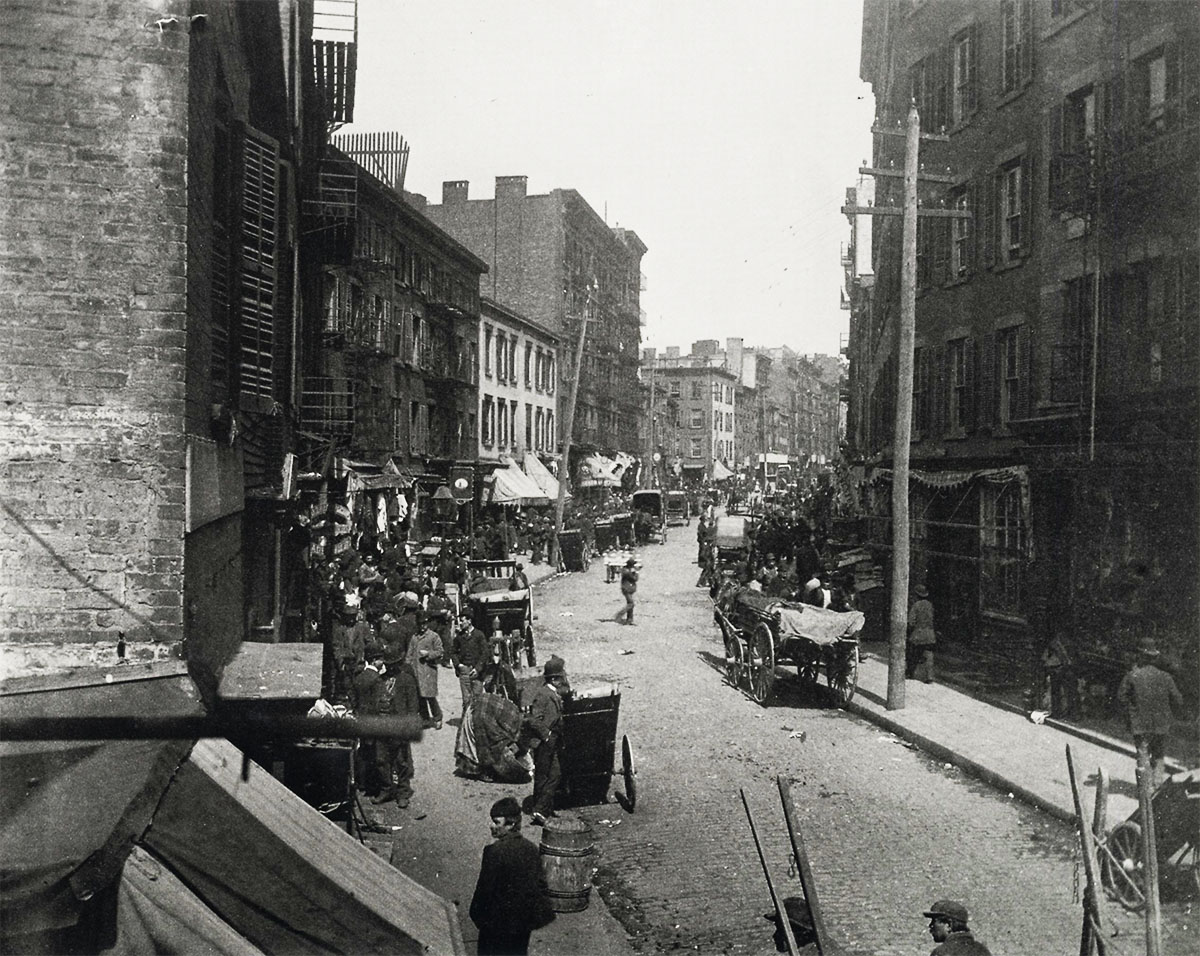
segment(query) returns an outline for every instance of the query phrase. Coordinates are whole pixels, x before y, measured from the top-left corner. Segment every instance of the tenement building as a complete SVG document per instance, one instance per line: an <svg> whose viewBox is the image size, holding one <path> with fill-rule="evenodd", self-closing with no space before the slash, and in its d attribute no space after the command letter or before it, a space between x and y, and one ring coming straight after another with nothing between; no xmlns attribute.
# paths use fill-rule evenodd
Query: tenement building
<svg viewBox="0 0 1200 956"><path fill-rule="evenodd" d="M1042 641L1058 632L1074 650L1084 679L1100 696L1113 688L1139 637L1155 636L1189 683L1197 670L1197 343L1200 301L1197 180L1200 169L1200 6L1184 3L1102 4L1013 0L991 4L866 0L860 74L875 88L878 128L895 130L915 100L923 130L948 136L920 143L922 168L949 172L950 184L922 187L922 203L963 211L963 218L919 217L911 459L912 581L928 584L947 641L969 642L998 669L1036 668ZM900 217L875 219L873 285L852 282L853 439L874 505L872 536L880 546L888 541L901 258ZM903 166L903 137L876 135L873 166ZM878 181L876 206L898 205L900 193Z"/></svg>

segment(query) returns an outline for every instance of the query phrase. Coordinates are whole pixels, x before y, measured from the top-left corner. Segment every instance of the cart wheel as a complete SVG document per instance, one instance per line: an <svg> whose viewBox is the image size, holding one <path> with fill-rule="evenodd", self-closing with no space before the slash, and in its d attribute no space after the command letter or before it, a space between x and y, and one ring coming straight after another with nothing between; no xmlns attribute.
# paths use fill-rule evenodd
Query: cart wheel
<svg viewBox="0 0 1200 956"><path fill-rule="evenodd" d="M581 564L582 570L586 572L589 568L591 563L591 556L587 548L585 547L581 556Z"/></svg>
<svg viewBox="0 0 1200 956"><path fill-rule="evenodd" d="M533 629L531 623L526 623L523 635L524 646L526 659L530 667L536 667L537 661Z"/></svg>
<svg viewBox="0 0 1200 956"><path fill-rule="evenodd" d="M851 700L856 690L858 666L858 649L856 644L848 648L838 645L832 649L826 663L826 675L828 686L833 693L839 706L843 706Z"/></svg>
<svg viewBox="0 0 1200 956"><path fill-rule="evenodd" d="M1125 821L1111 831L1105 844L1107 852L1101 855L1101 877L1110 897L1129 909L1140 910L1145 904L1145 880L1142 855L1142 837L1140 825L1132 821Z"/></svg>
<svg viewBox="0 0 1200 956"><path fill-rule="evenodd" d="M775 678L775 654L773 634L768 624L760 621L752 633L749 644L747 669L748 673L750 694L755 701L764 705L772 694Z"/></svg>
<svg viewBox="0 0 1200 956"><path fill-rule="evenodd" d="M665 526L664 526L661 533L660 540L660 545L665 545L667 542L667 531Z"/></svg>
<svg viewBox="0 0 1200 956"><path fill-rule="evenodd" d="M731 633L726 630L725 625L722 624L722 630L726 631L725 636L726 666L727 679L732 686L739 687L746 670L746 656L745 645L736 631Z"/></svg>
<svg viewBox="0 0 1200 956"><path fill-rule="evenodd" d="M637 793L636 772L632 750L628 735L622 735L621 753L622 759L622 771L625 787L625 794L628 811L632 813L636 806Z"/></svg>
<svg viewBox="0 0 1200 956"><path fill-rule="evenodd" d="M798 663L797 668L797 672L799 679L808 685L814 686L819 682L820 668L820 661L819 657L811 656L806 658Z"/></svg>

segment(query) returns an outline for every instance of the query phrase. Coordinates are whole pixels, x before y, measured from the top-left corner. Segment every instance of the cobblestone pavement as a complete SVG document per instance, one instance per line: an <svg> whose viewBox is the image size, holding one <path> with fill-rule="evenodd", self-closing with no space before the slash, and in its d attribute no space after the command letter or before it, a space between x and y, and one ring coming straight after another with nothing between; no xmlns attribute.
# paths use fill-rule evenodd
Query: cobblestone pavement
<svg viewBox="0 0 1200 956"><path fill-rule="evenodd" d="M540 587L539 653L563 655L576 688L616 681L622 690L620 732L630 736L637 763L639 788L635 814L610 803L580 810L596 829L601 868L597 886L640 952L773 953L769 897L738 792L747 792L780 895L799 895L799 881L789 873L790 849L775 781L778 774L790 780L828 928L847 954L911 954L932 948L921 911L938 896L966 900L977 933L997 954L1078 953L1081 912L1075 895L1074 835L1068 826L925 756L872 724L830 707L823 694L782 678L773 706L763 709L724 681L722 647L705 591L696 587L694 528L672 528L668 545L645 547L635 628L615 623L623 603L615 584L605 584L603 566L557 578ZM1113 908L1120 953L1143 952L1141 922ZM1178 934L1186 919L1168 925L1166 952L1196 952L1194 929Z"/></svg>

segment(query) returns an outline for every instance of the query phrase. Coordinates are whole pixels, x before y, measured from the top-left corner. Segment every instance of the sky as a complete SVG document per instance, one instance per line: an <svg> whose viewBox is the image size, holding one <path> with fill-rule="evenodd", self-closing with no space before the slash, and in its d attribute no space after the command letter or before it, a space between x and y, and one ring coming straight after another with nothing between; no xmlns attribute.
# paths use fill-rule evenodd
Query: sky
<svg viewBox="0 0 1200 956"><path fill-rule="evenodd" d="M634 230L649 249L641 264L645 276L643 346L688 348L696 339L742 336L747 346L789 346L797 351L836 354L850 314L839 307L841 247L849 241L849 225L838 209L870 150L871 90L858 79L861 1L850 0L359 0L359 51L354 122L341 132L398 131L411 146L405 187L438 203L443 180L470 180L470 198L491 198L496 176L526 175L530 194L573 188L611 225Z"/></svg>

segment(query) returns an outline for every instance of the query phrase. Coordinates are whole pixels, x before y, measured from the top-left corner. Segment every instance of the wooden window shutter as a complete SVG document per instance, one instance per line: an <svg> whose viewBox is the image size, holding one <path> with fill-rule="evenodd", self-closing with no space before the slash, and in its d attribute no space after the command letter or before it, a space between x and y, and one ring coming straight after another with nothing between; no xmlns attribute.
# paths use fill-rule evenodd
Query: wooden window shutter
<svg viewBox="0 0 1200 956"><path fill-rule="evenodd" d="M1019 64L1018 71L1020 85L1025 85L1032 80L1034 49L1033 30L1033 5L1032 0L1020 0L1020 14Z"/></svg>
<svg viewBox="0 0 1200 956"><path fill-rule="evenodd" d="M1020 255L1024 257L1030 255L1032 250L1033 226L1033 203L1035 166L1033 153L1026 153L1021 159L1020 163L1021 167L1021 240Z"/></svg>
<svg viewBox="0 0 1200 956"><path fill-rule="evenodd" d="M989 269L995 266L996 228L996 196L998 177L994 171L989 171L984 177L981 185L983 190L982 203L983 214L979 238L983 267Z"/></svg>
<svg viewBox="0 0 1200 956"><path fill-rule="evenodd" d="M977 372L978 350L974 339L969 337L963 343L964 355L964 378L963 405L960 411L962 425L968 433L974 432L977 426L977 398L978 376Z"/></svg>
<svg viewBox="0 0 1200 956"><path fill-rule="evenodd" d="M1168 129L1177 127L1182 121L1184 113L1182 90L1183 71L1186 67L1178 41L1171 41L1164 46L1165 71L1165 116Z"/></svg>
<svg viewBox="0 0 1200 956"><path fill-rule="evenodd" d="M979 24L973 24L969 31L969 48L968 71L969 87L966 108L967 116L974 114L979 107L980 93L978 78L978 63L981 49L979 42Z"/></svg>
<svg viewBox="0 0 1200 956"><path fill-rule="evenodd" d="M966 245L965 262L968 275L976 273L979 262L979 238L981 231L979 201L979 187L977 182L973 180L966 186L967 202L967 210L971 213L971 218L968 222L969 238Z"/></svg>
<svg viewBox="0 0 1200 956"><path fill-rule="evenodd" d="M995 422L995 412L997 404L997 365L996 334L992 333L984 336L978 343L978 379L976 391L975 428L992 427Z"/></svg>
<svg viewBox="0 0 1200 956"><path fill-rule="evenodd" d="M936 98L934 124L934 132L941 132L950 126L950 105L953 86L953 39L949 45L941 47L936 53L934 61L936 90Z"/></svg>
<svg viewBox="0 0 1200 956"><path fill-rule="evenodd" d="M1048 194L1050 209L1061 209L1064 198L1061 194L1064 175L1063 165L1064 141L1064 125L1066 102L1061 100L1047 112L1047 131L1049 164L1048 185Z"/></svg>
<svg viewBox="0 0 1200 956"><path fill-rule="evenodd" d="M933 232L933 284L942 285L953 279L950 268L950 261L951 225L956 221L947 217L926 220Z"/></svg>
<svg viewBox="0 0 1200 956"><path fill-rule="evenodd" d="M948 358L948 351L945 345L938 345L934 351L934 364L935 372L933 416L931 414L931 425L935 434L941 435L945 433L948 419L948 393L949 371L947 366Z"/></svg>
<svg viewBox="0 0 1200 956"><path fill-rule="evenodd" d="M1030 410L1032 406L1032 370L1031 365L1032 339L1027 326L1021 326L1014 331L1017 337L1017 373L1018 377L1017 418L1024 419L1030 417Z"/></svg>
<svg viewBox="0 0 1200 956"><path fill-rule="evenodd" d="M240 156L235 168L240 175L240 200L237 247L239 251L236 344L238 359L238 388L241 393L273 398L274 389L274 354L276 313L279 217L278 200L279 149L276 141L248 126L243 126L240 141Z"/></svg>

